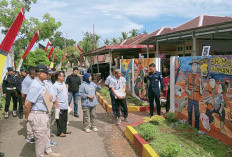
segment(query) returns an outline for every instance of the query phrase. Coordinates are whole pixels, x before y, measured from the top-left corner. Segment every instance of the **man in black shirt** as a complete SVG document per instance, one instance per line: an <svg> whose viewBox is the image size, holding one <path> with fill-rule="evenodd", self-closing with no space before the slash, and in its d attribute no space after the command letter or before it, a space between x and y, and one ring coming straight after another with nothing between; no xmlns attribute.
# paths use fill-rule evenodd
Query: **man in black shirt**
<svg viewBox="0 0 232 157"><path fill-rule="evenodd" d="M13 116L16 117L17 115L16 110L17 112L17 100L16 83L16 78L13 74L13 69L12 67L8 67L7 69L8 71L7 75L3 81L3 95L5 98L6 99L5 104L5 118L6 120L9 116L8 114L10 102L12 97L13 101Z"/></svg>
<svg viewBox="0 0 232 157"><path fill-rule="evenodd" d="M81 84L81 80L79 76L77 75L78 73L78 69L79 68L75 67L73 69L73 74L69 75L67 78L65 83L69 93L69 107L72 101L72 96L74 100L74 115L75 117L79 117L78 112L78 103L79 87Z"/></svg>
<svg viewBox="0 0 232 157"><path fill-rule="evenodd" d="M23 104L21 95L22 83L27 74L26 71L26 69L22 68L20 71L20 76L19 74L16 78L16 85L17 95L17 99L19 103L19 118L22 119L23 117Z"/></svg>

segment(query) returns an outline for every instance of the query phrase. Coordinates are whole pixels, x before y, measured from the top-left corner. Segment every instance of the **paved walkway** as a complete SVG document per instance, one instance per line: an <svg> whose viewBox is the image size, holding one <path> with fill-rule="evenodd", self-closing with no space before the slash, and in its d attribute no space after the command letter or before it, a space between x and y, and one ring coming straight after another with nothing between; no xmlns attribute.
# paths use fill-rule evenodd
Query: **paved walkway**
<svg viewBox="0 0 232 157"><path fill-rule="evenodd" d="M80 104L80 99L79 101L79 112L80 118L74 117L72 112L69 116L69 121L68 130L73 132L65 138L57 137L56 134L56 124L55 122L52 128L52 140L56 142L56 146L52 147L53 151L61 153L66 157L137 157L135 151L124 136L122 130L117 126L113 116L105 112L99 104L97 107L97 115L96 122L99 132L85 133L82 128L82 118L83 114ZM17 118L12 117L12 112L9 119L5 120L0 120L0 152L4 152L6 157L35 157L34 148L34 144L26 143L25 136L26 138L26 129L24 121ZM71 72L69 70L68 74ZM73 104L71 107L73 108Z"/></svg>

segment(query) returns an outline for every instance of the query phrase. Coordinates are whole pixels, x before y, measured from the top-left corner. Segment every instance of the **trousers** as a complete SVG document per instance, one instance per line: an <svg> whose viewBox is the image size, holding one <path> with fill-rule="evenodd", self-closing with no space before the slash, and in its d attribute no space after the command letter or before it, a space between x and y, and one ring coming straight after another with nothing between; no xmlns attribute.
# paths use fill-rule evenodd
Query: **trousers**
<svg viewBox="0 0 232 157"><path fill-rule="evenodd" d="M16 91L14 90L6 90L6 95L5 108L5 112L8 112L9 110L9 109L11 98L13 99L13 110L16 111L17 109L17 102Z"/></svg>
<svg viewBox="0 0 232 157"><path fill-rule="evenodd" d="M83 126L84 130L89 129L92 127L93 128L97 127L96 126L95 124L96 112L96 107L87 107L89 108L85 108L81 109L83 110Z"/></svg>

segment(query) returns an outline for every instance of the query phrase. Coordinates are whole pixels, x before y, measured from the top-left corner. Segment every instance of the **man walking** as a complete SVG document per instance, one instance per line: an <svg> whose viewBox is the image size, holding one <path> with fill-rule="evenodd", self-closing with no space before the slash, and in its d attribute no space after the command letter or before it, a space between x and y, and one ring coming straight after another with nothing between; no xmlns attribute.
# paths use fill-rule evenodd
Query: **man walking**
<svg viewBox="0 0 232 157"><path fill-rule="evenodd" d="M112 108L114 117L116 118L117 117L116 113L115 104L115 96L113 94L112 89L108 86L111 84L111 80L114 79L115 79L114 72L116 68L115 67L111 67L111 73L107 78L105 82L105 84L109 89L110 96L111 100Z"/></svg>
<svg viewBox="0 0 232 157"><path fill-rule="evenodd" d="M12 67L8 67L8 69L7 67L8 73L6 77L3 81L3 96L4 96L6 100L5 103L5 119L8 119L9 115L8 113L10 104L11 98L13 99L13 117L16 117L17 115L17 99L16 82L16 78L13 74L13 69Z"/></svg>
<svg viewBox="0 0 232 157"><path fill-rule="evenodd" d="M52 153L49 136L50 136L49 118L48 113L47 107L44 100L44 96L46 89L45 83L43 81L47 79L48 75L48 69L45 65L39 64L41 65L37 65L35 69L37 74L31 85L27 94L26 100L25 103L25 122L27 123L29 122L32 128L35 138L35 145L36 157L53 156L60 156L60 154L56 154ZM49 100L52 101L52 98Z"/></svg>
<svg viewBox="0 0 232 157"><path fill-rule="evenodd" d="M23 105L21 93L22 87L22 83L27 74L26 71L26 69L22 68L20 71L20 75L16 77L16 83L17 95L17 99L19 103L19 119L22 119L23 117Z"/></svg>
<svg viewBox="0 0 232 157"><path fill-rule="evenodd" d="M64 72L61 71L57 72L56 71L55 77L57 81L54 84L54 88L56 97L55 106L59 111L59 119L56 119L58 133L56 134L61 137L66 137L65 133L66 134L71 134L71 132L67 131L67 127L68 111L68 94L67 89L64 82L65 78L65 76Z"/></svg>
<svg viewBox="0 0 232 157"><path fill-rule="evenodd" d="M157 113L159 116L161 111L160 98L160 92L159 81L161 86L161 91L163 91L163 83L162 74L160 72L156 71L156 65L153 63L149 65L149 68L150 72L145 74L144 83L147 83L149 79L150 82L148 90L148 95L150 107L150 115L148 116L152 117L153 116L154 108L154 98L155 100L155 101L157 109Z"/></svg>
<svg viewBox="0 0 232 157"><path fill-rule="evenodd" d="M73 68L73 73L67 77L65 84L66 84L66 88L68 89L69 97L68 99L69 107L72 101L72 97L74 100L74 116L78 118L79 118L78 111L78 97L79 87L81 84L81 80L79 76L78 75L78 68L76 67Z"/></svg>

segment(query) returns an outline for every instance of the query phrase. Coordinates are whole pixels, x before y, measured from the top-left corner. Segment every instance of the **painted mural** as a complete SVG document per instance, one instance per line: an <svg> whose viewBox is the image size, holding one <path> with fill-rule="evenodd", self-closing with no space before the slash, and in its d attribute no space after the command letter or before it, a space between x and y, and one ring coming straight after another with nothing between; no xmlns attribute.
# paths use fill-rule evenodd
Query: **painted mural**
<svg viewBox="0 0 232 157"><path fill-rule="evenodd" d="M131 93L132 93L132 64L133 60L131 59L122 59L121 62L121 70L122 76L126 78L127 91Z"/></svg>
<svg viewBox="0 0 232 157"><path fill-rule="evenodd" d="M146 85L144 82L144 76L147 71L148 73L149 68L149 64L154 63L154 58L148 58L143 59L134 59L134 88L134 92L136 96L137 97L141 99L141 100L148 101L148 94L147 96L148 88L148 82Z"/></svg>
<svg viewBox="0 0 232 157"><path fill-rule="evenodd" d="M209 131L213 131L218 130L222 134L226 135L232 138L232 55L228 56L190 57L177 57L175 60L175 107L176 111L180 112L188 117L188 123L192 125L201 130L203 128Z"/></svg>

